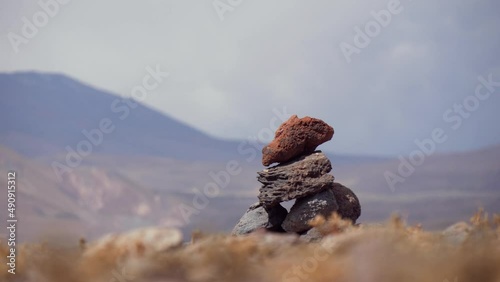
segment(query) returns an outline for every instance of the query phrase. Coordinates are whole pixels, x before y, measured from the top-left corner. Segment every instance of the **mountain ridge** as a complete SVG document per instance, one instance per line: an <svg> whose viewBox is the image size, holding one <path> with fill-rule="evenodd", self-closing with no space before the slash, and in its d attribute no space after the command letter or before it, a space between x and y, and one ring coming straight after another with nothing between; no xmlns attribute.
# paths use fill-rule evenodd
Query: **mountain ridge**
<svg viewBox="0 0 500 282"><path fill-rule="evenodd" d="M68 153L67 146L74 150L81 140L91 141L87 136L98 129L101 121L106 118L115 128L113 132L103 135L103 143L93 147L92 152L115 155L138 155L168 157L189 160L224 160L249 158L250 147L253 154L259 155L263 143L257 141L220 139L190 126L184 122L150 108L132 100L58 73L29 72L0 73L0 90L10 99L5 99L0 106L1 115L12 122L0 126L0 143L28 157L46 157L63 152ZM326 152L336 163L349 163L376 162L386 160L385 158L372 156L337 154ZM137 103L136 108L130 108L129 103ZM119 118L127 113L126 119ZM88 135L83 134L84 129Z"/></svg>
<svg viewBox="0 0 500 282"><path fill-rule="evenodd" d="M104 141L93 149L102 153L158 155L182 158L187 155L187 159L205 155L212 157L217 156L202 146L213 147L216 153L224 155L222 145L234 144L234 141L220 141L182 122L139 104L134 108L127 106L135 101L120 97L109 92L102 91L59 74L52 75L31 72L27 73L0 74L0 87L4 93L11 97L1 104L0 108L2 115L13 121L0 128L2 143L25 155L34 156L44 155L61 151L67 146L75 145L86 137L82 134L83 130L90 132L98 128L102 119L109 119L117 129L103 137ZM193 146L182 146L187 141ZM147 133L149 138L140 138ZM177 149L168 150L175 145ZM182 148L183 154L180 153L178 148Z"/></svg>

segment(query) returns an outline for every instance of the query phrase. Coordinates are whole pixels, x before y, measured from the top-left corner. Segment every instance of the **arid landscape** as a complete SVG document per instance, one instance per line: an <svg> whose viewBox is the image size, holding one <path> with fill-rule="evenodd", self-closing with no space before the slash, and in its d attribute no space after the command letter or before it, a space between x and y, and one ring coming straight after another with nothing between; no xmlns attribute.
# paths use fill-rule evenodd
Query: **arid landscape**
<svg viewBox="0 0 500 282"><path fill-rule="evenodd" d="M319 242L304 242L296 236L257 232L245 237L195 234L190 243L182 244L181 235L168 229L155 228L134 233L106 237L96 242L63 247L47 243L37 244L24 244L19 251L18 273L14 281L142 281L146 282L167 281L282 281L286 282L311 281L422 281L454 282L463 281L500 281L500 219L498 215L492 217L480 211L471 217L469 223L461 222L443 232L428 232L417 226L408 226L398 216L380 225L363 225L355 227L337 217L325 221L319 218L312 223L323 232L325 237ZM0 278L7 279L6 266L2 265ZM8 251L2 246L0 254L5 257Z"/></svg>
<svg viewBox="0 0 500 282"><path fill-rule="evenodd" d="M100 157L88 158L92 165L84 165L75 170L63 183L58 183L51 167L39 162L28 160L5 148L1 148L1 169L18 168L22 173L19 182L19 193L23 200L19 215L25 220L21 223L20 240L35 240L48 235L69 235L91 239L111 231L123 231L142 226L159 225L179 227L187 234L196 229L209 232L230 231L249 205L257 201L259 184L256 180L256 172L262 168L255 164L242 165L242 173L233 179L218 197L212 199L202 213L193 215L188 223L183 221L178 209L182 203L192 205L193 196L191 188L200 187L212 181L208 172L224 170L224 163L194 162L148 157L123 158ZM365 164L348 164L334 166L333 171L337 181L349 186L358 194L363 208L359 222L372 223L384 220L397 211L413 224L421 223L427 229L435 230L444 228L457 221L466 220L477 208L482 207L491 212L500 213L500 196L496 185L500 179L500 148L495 147L475 152L431 157L402 185L394 192L389 189L384 177L385 170L397 168L398 161L388 161Z"/></svg>
<svg viewBox="0 0 500 282"><path fill-rule="evenodd" d="M55 161L64 164L68 153L62 148L60 153L52 153L51 148L58 148L74 123L97 124L96 113L83 110L71 113L71 118L65 117L62 108L79 102L62 96L55 96L48 90L44 100L53 97L51 116L34 110L32 121L44 121L37 131L28 134L25 124L4 132L2 138L4 144L0 148L0 167L3 171L14 170L18 172L18 191L22 207L18 211L21 219L18 239L22 241L45 240L56 237L94 239L109 232L124 231L147 226L164 226L181 228L187 240L191 231L216 232L229 232L249 205L257 201L258 188L257 173L264 167L259 163L261 143L252 147L249 141L218 141L144 107L136 108L130 124L142 129L147 122L150 129L141 133L141 139L121 139L116 136L134 128L117 126L116 132L105 136L103 143L95 148L92 154L84 157L80 165L63 174L60 181L52 166ZM466 220L477 208L483 208L492 213L500 213L500 203L500 145L463 153L435 154L427 157L422 165L416 167L415 172L392 190L384 176L385 171L396 172L400 163L398 159L342 155L327 152L333 163L332 172L337 181L353 189L359 197L362 205L361 223L374 223L386 220L392 213L399 213L411 224L422 224L424 228L432 230L442 229L458 221ZM18 74L1 77L10 83L9 90L18 93L18 99L2 105L4 111L12 111L12 115L19 114L32 101L38 99L28 87L42 91L50 86L65 92L68 84L81 90L70 95L94 95L98 104L111 104L112 96L65 78L34 74ZM240 169L237 175L232 176L224 189L199 210L188 217L183 217L180 212L181 206L192 206L195 199L194 189L200 190L214 179L209 174L224 171L229 161L236 161ZM184 134L163 137L167 145L172 138L182 138L185 146L197 148L192 142L215 143L214 147L204 145L195 154L191 149L182 157L170 156L172 147L154 142L157 131L172 122ZM158 129L154 128L147 117L159 115ZM51 128L56 119L65 120L69 124ZM156 146L154 151L147 151L140 143ZM54 86L45 83L49 79L57 79ZM79 140L67 139L67 144L77 144ZM16 142L16 136L23 136L24 142ZM0 208L6 208L6 201L0 201ZM0 181L6 181L6 175L0 175ZM241 143L248 152L241 153ZM127 146L128 150L116 151ZM104 107L102 117L106 114Z"/></svg>
<svg viewBox="0 0 500 282"><path fill-rule="evenodd" d="M144 0L138 1L0 0L0 282L242 282L359 281L500 282L500 110L499 1L432 0L316 1L272 1L212 0L208 1Z"/></svg>

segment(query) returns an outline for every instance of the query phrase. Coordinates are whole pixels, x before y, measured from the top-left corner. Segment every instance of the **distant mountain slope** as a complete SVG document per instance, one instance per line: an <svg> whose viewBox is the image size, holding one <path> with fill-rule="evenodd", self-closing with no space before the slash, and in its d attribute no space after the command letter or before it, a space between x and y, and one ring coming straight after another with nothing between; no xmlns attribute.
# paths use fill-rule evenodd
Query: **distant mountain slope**
<svg viewBox="0 0 500 282"><path fill-rule="evenodd" d="M63 151L67 145L75 149L79 141L89 139L82 133L83 129L88 132L98 128L101 120L107 117L115 128L113 132L103 135L103 143L93 147L93 152L109 154L152 155L171 157L182 159L220 159L234 153L226 147L236 147L238 143L218 140L186 125L140 104L135 108L130 107L122 98L96 89L61 75L28 72L26 73L0 74L0 91L2 95L0 111L3 122L0 126L0 143L12 148L26 156L40 156Z"/></svg>
<svg viewBox="0 0 500 282"><path fill-rule="evenodd" d="M133 102L105 91L101 91L62 75L31 72L21 72L9 74L0 74L0 91L2 99L0 106L0 116L4 122L0 126L0 143L28 157L40 157L51 160L54 155L66 154L66 145L76 150L76 146L80 141L90 139L81 132L97 129L102 119L109 119L114 127L114 131L103 135L103 143L93 147L93 152L103 155L152 156L165 157L183 160L207 160L211 161L237 159L242 160L250 156L249 150L251 146L248 142L241 147L243 140L235 141L226 141L211 137L183 123L140 104L133 108L126 102ZM385 159L366 156L353 156L338 154L328 154L334 164L378 162ZM256 153L253 163L259 163L260 155L260 145L252 150Z"/></svg>

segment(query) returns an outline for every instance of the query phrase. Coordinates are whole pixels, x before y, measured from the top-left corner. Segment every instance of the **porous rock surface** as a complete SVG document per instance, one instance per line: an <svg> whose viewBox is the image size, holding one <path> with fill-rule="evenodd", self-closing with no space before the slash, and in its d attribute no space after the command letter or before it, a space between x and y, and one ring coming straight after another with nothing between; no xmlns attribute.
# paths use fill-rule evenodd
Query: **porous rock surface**
<svg viewBox="0 0 500 282"><path fill-rule="evenodd" d="M281 164L264 170L258 173L258 179L263 185L260 189L259 200L266 209L274 206L282 202L298 198L317 193L332 186L334 179L333 175L328 174L332 168L330 161L322 152L318 151L289 162Z"/></svg>
<svg viewBox="0 0 500 282"><path fill-rule="evenodd" d="M321 144L328 141L333 137L334 129L322 120L310 117L298 118L296 114L281 125L276 132L274 140L262 149L262 165L267 166L273 163L279 163L286 162L298 156L311 153Z"/></svg>

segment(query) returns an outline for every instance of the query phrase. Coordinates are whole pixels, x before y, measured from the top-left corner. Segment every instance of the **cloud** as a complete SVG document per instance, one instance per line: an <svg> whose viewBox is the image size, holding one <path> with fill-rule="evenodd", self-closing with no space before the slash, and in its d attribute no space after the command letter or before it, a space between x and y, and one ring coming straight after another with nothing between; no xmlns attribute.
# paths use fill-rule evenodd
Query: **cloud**
<svg viewBox="0 0 500 282"><path fill-rule="evenodd" d="M380 0L361 3L354 1L244 1L220 21L210 1L195 3L184 1L72 1L28 44L15 56L5 36L1 42L0 69L4 71L32 69L62 72L97 86L126 95L143 76L145 66L158 63L171 73L169 80L144 102L148 105L214 135L225 138L243 138L257 133L260 128L267 126L275 108L287 107L290 112L322 118L333 125L336 131L333 141L324 148L338 152L381 154L404 154L412 151L414 138L426 138L434 127L447 127L442 118L444 111L473 93L478 76L500 66L500 59L497 55L500 45L497 29L500 25L499 6L496 1L417 1L401 0L402 12L392 16L391 22L358 54L353 54L351 63L347 63L339 47L340 42L352 43L356 26L362 27L374 17L369 12L386 9L389 1ZM500 128L490 121L499 119L500 97L488 99L439 150L464 150L500 142ZM0 13L0 32L4 34L21 26L21 17L30 15L38 8L33 1L1 1L4 8Z"/></svg>

